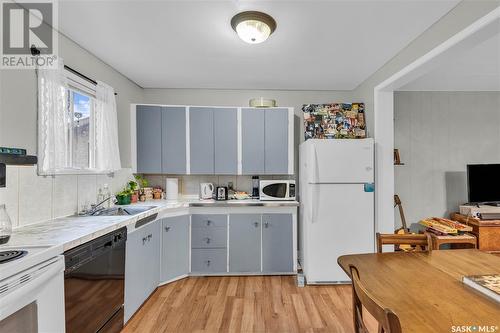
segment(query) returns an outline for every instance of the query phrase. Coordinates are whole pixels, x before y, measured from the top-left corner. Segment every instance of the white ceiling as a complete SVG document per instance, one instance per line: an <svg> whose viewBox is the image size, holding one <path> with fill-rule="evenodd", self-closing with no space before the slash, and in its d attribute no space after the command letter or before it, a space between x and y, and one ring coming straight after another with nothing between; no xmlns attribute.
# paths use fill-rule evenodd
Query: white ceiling
<svg viewBox="0 0 500 333"><path fill-rule="evenodd" d="M407 91L500 91L500 35L496 35L474 47L457 56L455 60L428 73L398 90Z"/></svg>
<svg viewBox="0 0 500 333"><path fill-rule="evenodd" d="M190 88L316 90L350 90L355 88L414 39L455 6L460 1L452 0L329 1L138 1L63 1L59 3L59 28L66 35L141 86L147 88ZM244 10L261 10L271 15L277 20L277 29L267 42L256 45L245 44L236 36L229 23L232 15Z"/></svg>

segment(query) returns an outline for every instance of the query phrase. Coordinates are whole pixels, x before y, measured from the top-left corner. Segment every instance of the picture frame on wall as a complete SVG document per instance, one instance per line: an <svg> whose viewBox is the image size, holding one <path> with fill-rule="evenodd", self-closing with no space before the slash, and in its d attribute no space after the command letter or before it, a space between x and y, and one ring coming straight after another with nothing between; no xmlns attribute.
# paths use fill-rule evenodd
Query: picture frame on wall
<svg viewBox="0 0 500 333"><path fill-rule="evenodd" d="M364 109L364 103L333 103L329 104L306 104L302 106L304 125L304 136L305 140L312 139L353 139L366 138L366 127Z"/></svg>

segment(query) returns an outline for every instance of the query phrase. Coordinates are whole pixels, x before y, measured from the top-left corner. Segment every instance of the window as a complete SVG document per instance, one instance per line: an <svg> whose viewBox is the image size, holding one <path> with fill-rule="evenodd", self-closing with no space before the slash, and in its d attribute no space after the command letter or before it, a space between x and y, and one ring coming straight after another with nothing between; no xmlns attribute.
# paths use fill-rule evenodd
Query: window
<svg viewBox="0 0 500 333"><path fill-rule="evenodd" d="M58 70L50 69L37 69L38 91L38 171L39 175L102 173L108 173L121 169L119 150L118 127L115 93L112 87L102 81L94 82L78 75L73 70L64 68L63 60L58 58Z"/></svg>
<svg viewBox="0 0 500 333"><path fill-rule="evenodd" d="M93 167L94 156L93 156L95 140L94 139L94 121L95 117L94 115L93 98L76 90L68 89L68 110L72 116L70 117L71 123L69 127L69 147L71 150L68 155L70 158L70 164L72 168L79 169L92 169Z"/></svg>
<svg viewBox="0 0 500 333"><path fill-rule="evenodd" d="M70 123L68 127L68 140L69 142L67 156L69 156L69 168L77 170L95 169L95 86L91 83L66 70L68 81L67 102Z"/></svg>

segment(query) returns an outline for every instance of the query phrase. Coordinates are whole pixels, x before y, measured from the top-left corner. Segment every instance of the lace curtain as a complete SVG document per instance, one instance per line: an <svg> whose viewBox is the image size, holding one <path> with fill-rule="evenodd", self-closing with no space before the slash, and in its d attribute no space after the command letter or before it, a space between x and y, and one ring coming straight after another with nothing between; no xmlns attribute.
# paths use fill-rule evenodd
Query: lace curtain
<svg viewBox="0 0 500 333"><path fill-rule="evenodd" d="M75 171L71 165L71 144L69 135L72 124L73 116L68 106L69 100L68 81L64 67L63 59L59 57L57 69L39 69L37 73L38 79L38 169L39 175L52 175L66 172L70 170ZM95 162L91 169L76 171L83 173L95 172L106 173L121 169L119 147L117 114L115 97L113 87L99 81L96 86L95 100L93 98L95 119L94 123L95 135L91 140L95 140Z"/></svg>
<svg viewBox="0 0 500 333"><path fill-rule="evenodd" d="M63 59L59 57L57 69L39 69L37 73L38 79L38 153L38 170L41 175L55 174L57 170L63 169L69 167L70 159L68 147L70 143L67 133L71 124L71 116L68 110L68 89L67 80L64 71L64 66Z"/></svg>
<svg viewBox="0 0 500 333"><path fill-rule="evenodd" d="M121 166L119 149L118 128L117 113L115 96L113 88L105 83L98 81L96 88L95 114L96 118L95 128L96 134L96 170L102 172L109 172L119 170Z"/></svg>

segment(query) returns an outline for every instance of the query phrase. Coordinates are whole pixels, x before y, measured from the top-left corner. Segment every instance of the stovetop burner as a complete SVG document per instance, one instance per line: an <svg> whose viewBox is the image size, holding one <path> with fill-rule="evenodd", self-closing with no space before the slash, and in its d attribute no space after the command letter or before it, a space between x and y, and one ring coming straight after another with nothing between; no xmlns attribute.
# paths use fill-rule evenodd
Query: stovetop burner
<svg viewBox="0 0 500 333"><path fill-rule="evenodd" d="M14 260L18 259L24 256L28 253L28 251L22 250L10 250L6 251L0 251L0 264L8 262Z"/></svg>

